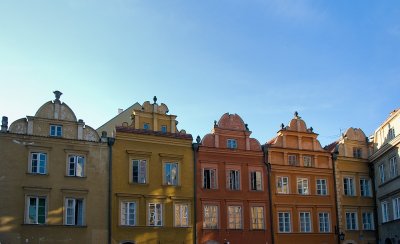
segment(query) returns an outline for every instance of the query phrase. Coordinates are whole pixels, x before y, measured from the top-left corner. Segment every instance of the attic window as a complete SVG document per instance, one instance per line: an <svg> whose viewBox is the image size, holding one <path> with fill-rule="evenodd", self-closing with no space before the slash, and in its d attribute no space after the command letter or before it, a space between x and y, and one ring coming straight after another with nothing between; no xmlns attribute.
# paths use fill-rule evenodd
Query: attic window
<svg viewBox="0 0 400 244"><path fill-rule="evenodd" d="M227 148L234 149L238 148L237 147L237 143L236 139L228 139L227 142Z"/></svg>
<svg viewBox="0 0 400 244"><path fill-rule="evenodd" d="M62 135L62 125L50 125L50 136L55 137L61 137Z"/></svg>

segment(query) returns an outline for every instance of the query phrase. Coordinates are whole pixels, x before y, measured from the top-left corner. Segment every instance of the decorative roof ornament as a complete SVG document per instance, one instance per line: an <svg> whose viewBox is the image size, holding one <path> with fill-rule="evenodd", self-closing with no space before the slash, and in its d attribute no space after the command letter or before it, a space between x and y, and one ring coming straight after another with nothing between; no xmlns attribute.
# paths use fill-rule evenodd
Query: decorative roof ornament
<svg viewBox="0 0 400 244"><path fill-rule="evenodd" d="M153 98L154 103L158 102L157 101L157 97L155 95Z"/></svg>
<svg viewBox="0 0 400 244"><path fill-rule="evenodd" d="M218 127L217 122L218 121L214 120L214 127Z"/></svg>
<svg viewBox="0 0 400 244"><path fill-rule="evenodd" d="M57 90L53 92L55 95L55 99L56 97L55 102L60 102L60 98L63 93Z"/></svg>
<svg viewBox="0 0 400 244"><path fill-rule="evenodd" d="M245 124L246 131L249 131L248 124Z"/></svg>
<svg viewBox="0 0 400 244"><path fill-rule="evenodd" d="M285 126L283 125L285 124L281 123L281 129L283 130Z"/></svg>
<svg viewBox="0 0 400 244"><path fill-rule="evenodd" d="M199 143L200 143L201 139L199 135L196 137L196 142Z"/></svg>
<svg viewBox="0 0 400 244"><path fill-rule="evenodd" d="M311 127L309 128L310 132L313 132L313 127Z"/></svg>
<svg viewBox="0 0 400 244"><path fill-rule="evenodd" d="M302 117L299 116L297 111L295 111L294 115L296 119L300 119Z"/></svg>

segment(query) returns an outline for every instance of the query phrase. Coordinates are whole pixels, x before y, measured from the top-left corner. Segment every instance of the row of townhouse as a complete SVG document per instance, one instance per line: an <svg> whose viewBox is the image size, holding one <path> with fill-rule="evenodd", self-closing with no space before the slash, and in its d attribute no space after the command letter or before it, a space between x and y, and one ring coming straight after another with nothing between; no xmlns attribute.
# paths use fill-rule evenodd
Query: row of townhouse
<svg viewBox="0 0 400 244"><path fill-rule="evenodd" d="M15 121L8 127L7 117L3 117L0 136L0 237L0 243L116 243L121 244L158 243L291 243L399 243L400 203L400 190L398 172L398 136L394 133L399 124L399 110L394 111L369 140L361 129L350 128L335 142L323 148L318 141L318 136L296 112L286 127L283 123L275 137L263 144L251 137L251 131L239 115L226 113L212 126L212 132L193 142L192 136L183 130L178 130L176 116L170 115L168 107L154 97L153 102L136 103L95 130L76 117L73 111L60 100L61 92L55 91L55 99L42 105L35 115Z"/></svg>

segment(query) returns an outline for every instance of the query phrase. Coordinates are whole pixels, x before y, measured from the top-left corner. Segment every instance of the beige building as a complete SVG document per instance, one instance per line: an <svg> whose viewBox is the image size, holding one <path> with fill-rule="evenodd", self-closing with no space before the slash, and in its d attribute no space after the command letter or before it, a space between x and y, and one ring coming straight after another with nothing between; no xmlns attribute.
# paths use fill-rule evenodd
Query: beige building
<svg viewBox="0 0 400 244"><path fill-rule="evenodd" d="M344 234L344 239L342 243L360 243L358 244L376 243L375 212L374 213L375 204L373 196L373 185L371 172L369 168L368 157L371 152L371 148L367 138L362 130L357 128L349 128L338 140L325 148L332 152L334 156L335 177L336 185L338 216L338 232Z"/></svg>
<svg viewBox="0 0 400 244"><path fill-rule="evenodd" d="M173 244L194 243L194 169L192 143L192 136L184 131L177 131L176 115L168 115L168 107L164 104L157 104L155 96L153 104L146 100L141 106L138 102L132 106L130 111L132 116L126 117L125 113L121 113L97 129L100 134L104 131L112 132L115 137L115 143L112 149L112 243L119 244L165 244L169 243ZM129 118L129 122L125 121Z"/></svg>
<svg viewBox="0 0 400 244"><path fill-rule="evenodd" d="M376 201L378 217L378 230L380 243L391 244L400 243L400 190L399 157L400 137L398 133L400 130L400 108L391 112L389 116L379 127L374 133L373 138L373 153L369 158L373 166L375 174L375 181Z"/></svg>
<svg viewBox="0 0 400 244"><path fill-rule="evenodd" d="M41 106L34 116L28 116L13 122L8 129L7 117L3 117L0 135L0 190L0 243L107 243L107 216L108 148L106 143L101 143L97 132L81 120L77 120L73 111L64 103L60 101L61 92L55 91L56 99L48 102Z"/></svg>

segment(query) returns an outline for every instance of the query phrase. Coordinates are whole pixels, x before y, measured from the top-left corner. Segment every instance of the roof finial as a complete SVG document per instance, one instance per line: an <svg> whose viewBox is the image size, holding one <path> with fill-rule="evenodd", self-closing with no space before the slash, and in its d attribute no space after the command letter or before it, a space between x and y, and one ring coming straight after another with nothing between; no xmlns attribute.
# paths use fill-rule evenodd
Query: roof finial
<svg viewBox="0 0 400 244"><path fill-rule="evenodd" d="M54 93L56 98L55 101L56 102L60 102L60 98L62 94L62 92L61 92L57 90L52 93Z"/></svg>
<svg viewBox="0 0 400 244"><path fill-rule="evenodd" d="M296 110L294 114L295 118L298 118L298 112Z"/></svg>
<svg viewBox="0 0 400 244"><path fill-rule="evenodd" d="M281 129L283 130L285 126L282 122L281 125Z"/></svg>
<svg viewBox="0 0 400 244"><path fill-rule="evenodd" d="M196 142L199 143L200 143L201 139L199 135L196 137Z"/></svg>
<svg viewBox="0 0 400 244"><path fill-rule="evenodd" d="M155 95L153 98L154 103L158 102L157 101L157 97Z"/></svg>

